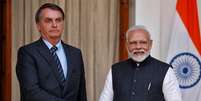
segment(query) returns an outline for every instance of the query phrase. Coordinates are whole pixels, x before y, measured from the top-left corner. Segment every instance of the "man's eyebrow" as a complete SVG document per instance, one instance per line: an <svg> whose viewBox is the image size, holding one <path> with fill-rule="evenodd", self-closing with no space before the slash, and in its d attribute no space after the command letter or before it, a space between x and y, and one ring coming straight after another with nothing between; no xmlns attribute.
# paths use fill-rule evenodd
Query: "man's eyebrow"
<svg viewBox="0 0 201 101"><path fill-rule="evenodd" d="M46 17L43 19L49 20L53 20L53 18L47 17Z"/></svg>
<svg viewBox="0 0 201 101"><path fill-rule="evenodd" d="M46 20L46 18L51 19L60 19L61 18L62 20L62 17L50 18L52 17L44 17Z"/></svg>
<svg viewBox="0 0 201 101"><path fill-rule="evenodd" d="M51 19L53 18L47 17L44 19Z"/></svg>

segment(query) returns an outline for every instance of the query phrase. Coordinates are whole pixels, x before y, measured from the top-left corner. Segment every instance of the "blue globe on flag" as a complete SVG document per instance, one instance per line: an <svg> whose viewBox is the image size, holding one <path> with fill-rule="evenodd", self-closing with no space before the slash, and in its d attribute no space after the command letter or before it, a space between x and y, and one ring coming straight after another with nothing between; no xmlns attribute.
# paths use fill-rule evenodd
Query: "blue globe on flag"
<svg viewBox="0 0 201 101"><path fill-rule="evenodd" d="M180 88L187 89L185 88L190 88L197 84L199 82L201 75L201 63L199 59L194 55L192 53L184 52L179 54L174 57L173 58L170 62L170 63L173 67L174 72L175 70L176 76L179 82Z"/></svg>

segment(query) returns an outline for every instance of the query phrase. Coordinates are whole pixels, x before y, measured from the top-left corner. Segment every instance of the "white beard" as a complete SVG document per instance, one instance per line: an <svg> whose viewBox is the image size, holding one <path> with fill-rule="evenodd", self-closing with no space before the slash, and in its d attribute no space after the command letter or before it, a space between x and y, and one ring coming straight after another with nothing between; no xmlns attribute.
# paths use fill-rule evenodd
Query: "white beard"
<svg viewBox="0 0 201 101"><path fill-rule="evenodd" d="M145 60L150 54L150 51L146 52L142 55L138 55L138 56L132 54L132 53L128 51L129 55L129 57L133 59L133 60L137 62L141 62Z"/></svg>

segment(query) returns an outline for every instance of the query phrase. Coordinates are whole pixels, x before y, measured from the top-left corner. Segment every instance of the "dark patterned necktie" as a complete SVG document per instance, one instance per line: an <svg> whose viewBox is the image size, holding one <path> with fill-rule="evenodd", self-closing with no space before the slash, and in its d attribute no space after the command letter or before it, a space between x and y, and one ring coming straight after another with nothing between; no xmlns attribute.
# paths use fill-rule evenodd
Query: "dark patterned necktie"
<svg viewBox="0 0 201 101"><path fill-rule="evenodd" d="M59 74L59 77L62 83L63 84L64 84L65 78L64 73L62 67L62 66L58 57L56 53L56 51L59 49L55 46L53 46L50 50L51 53L56 63Z"/></svg>

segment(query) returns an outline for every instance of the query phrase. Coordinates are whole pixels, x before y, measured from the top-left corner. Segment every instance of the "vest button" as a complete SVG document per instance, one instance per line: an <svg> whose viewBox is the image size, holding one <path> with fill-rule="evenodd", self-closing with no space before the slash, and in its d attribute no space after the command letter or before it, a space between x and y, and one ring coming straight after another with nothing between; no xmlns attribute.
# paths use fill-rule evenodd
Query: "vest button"
<svg viewBox="0 0 201 101"><path fill-rule="evenodd" d="M137 80L133 80L134 84L136 81Z"/></svg>
<svg viewBox="0 0 201 101"><path fill-rule="evenodd" d="M136 92L132 91L132 95L135 95L135 93Z"/></svg>

